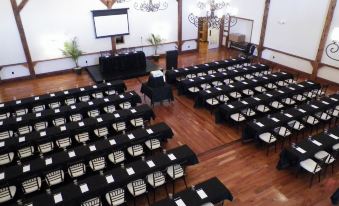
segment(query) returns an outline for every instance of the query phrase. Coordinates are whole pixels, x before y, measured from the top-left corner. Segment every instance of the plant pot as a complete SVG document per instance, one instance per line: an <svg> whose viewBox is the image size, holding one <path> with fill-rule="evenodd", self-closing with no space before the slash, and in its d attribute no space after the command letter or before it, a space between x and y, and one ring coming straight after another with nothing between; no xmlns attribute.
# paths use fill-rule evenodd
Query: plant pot
<svg viewBox="0 0 339 206"><path fill-rule="evenodd" d="M82 71L82 68L80 67L76 67L78 68L74 68L75 73L79 75L81 75Z"/></svg>
<svg viewBox="0 0 339 206"><path fill-rule="evenodd" d="M160 57L159 55L153 55L152 57L155 62L158 62Z"/></svg>

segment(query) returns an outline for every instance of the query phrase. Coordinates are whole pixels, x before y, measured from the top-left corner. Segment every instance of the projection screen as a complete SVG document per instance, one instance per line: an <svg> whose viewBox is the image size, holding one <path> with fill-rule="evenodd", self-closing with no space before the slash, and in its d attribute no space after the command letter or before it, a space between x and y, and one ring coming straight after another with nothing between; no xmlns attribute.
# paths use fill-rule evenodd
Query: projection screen
<svg viewBox="0 0 339 206"><path fill-rule="evenodd" d="M100 10L98 10L92 11L96 38L100 38L114 36L129 35L129 31L128 8L122 9Z"/></svg>

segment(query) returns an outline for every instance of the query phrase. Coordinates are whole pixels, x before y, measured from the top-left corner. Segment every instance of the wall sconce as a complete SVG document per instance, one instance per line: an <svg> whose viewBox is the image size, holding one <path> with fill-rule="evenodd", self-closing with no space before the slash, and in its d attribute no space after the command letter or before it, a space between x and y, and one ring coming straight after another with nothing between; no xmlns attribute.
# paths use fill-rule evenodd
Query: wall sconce
<svg viewBox="0 0 339 206"><path fill-rule="evenodd" d="M333 29L331 37L332 41L333 42L328 45L327 44L326 51L326 55L331 59L337 61L339 61L339 27L337 27Z"/></svg>

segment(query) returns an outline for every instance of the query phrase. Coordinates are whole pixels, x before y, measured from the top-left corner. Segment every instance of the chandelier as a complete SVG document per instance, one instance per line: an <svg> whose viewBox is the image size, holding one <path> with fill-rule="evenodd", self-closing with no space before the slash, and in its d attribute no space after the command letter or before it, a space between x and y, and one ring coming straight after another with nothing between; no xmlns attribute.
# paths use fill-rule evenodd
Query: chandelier
<svg viewBox="0 0 339 206"><path fill-rule="evenodd" d="M145 0L144 2L140 3L135 2L134 7L136 9L145 12L156 12L160 10L164 10L168 8L168 3L166 2L161 2L161 0L156 0L156 2L153 2L153 0Z"/></svg>
<svg viewBox="0 0 339 206"><path fill-rule="evenodd" d="M331 59L337 61L339 61L339 28L335 28L333 31L332 37L332 41L328 46L327 44L326 51L326 55Z"/></svg>
<svg viewBox="0 0 339 206"><path fill-rule="evenodd" d="M225 22L228 26L229 23L231 28L233 26L237 23L237 18L231 18L232 9L230 5L229 0L225 2L226 1L210 0L205 0L203 1L199 1L197 5L197 6L200 10L200 12L196 12L201 14L205 11L206 11L206 15L202 14L203 15L195 15L194 13L190 13L188 17L189 21L197 27L199 27L198 26L200 22L204 22L208 23L208 27L210 28L214 28L219 29L222 23L222 19L223 13L221 9L225 8L226 12L225 17Z"/></svg>
<svg viewBox="0 0 339 206"><path fill-rule="evenodd" d="M131 0L116 0L116 3L122 3L129 2Z"/></svg>

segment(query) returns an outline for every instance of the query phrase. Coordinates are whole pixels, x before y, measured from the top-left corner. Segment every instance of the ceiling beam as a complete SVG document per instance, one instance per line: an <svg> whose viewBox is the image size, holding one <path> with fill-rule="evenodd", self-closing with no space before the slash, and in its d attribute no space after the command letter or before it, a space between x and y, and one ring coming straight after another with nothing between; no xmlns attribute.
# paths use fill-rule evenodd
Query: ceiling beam
<svg viewBox="0 0 339 206"><path fill-rule="evenodd" d="M313 68L312 75L312 79L316 79L317 77L317 76L321 61L324 51L329 34L330 29L332 21L334 14L335 8L337 4L337 0L331 0L330 3L327 13L327 15L323 30L317 53L316 58L312 63Z"/></svg>
<svg viewBox="0 0 339 206"><path fill-rule="evenodd" d="M182 50L182 43L183 45L182 38L182 0L177 0L178 4L178 51L181 52Z"/></svg>
<svg viewBox="0 0 339 206"><path fill-rule="evenodd" d="M18 11L21 12L21 11L25 6L28 2L30 0L22 0L20 4L18 6Z"/></svg>
<svg viewBox="0 0 339 206"><path fill-rule="evenodd" d="M29 48L27 41L20 14L20 10L17 4L16 0L11 0L11 3L15 19L19 33L21 41L26 59L30 74L31 77L35 77L34 64L33 64ZM20 5L22 5L22 9L24 6L28 1L23 0Z"/></svg>
<svg viewBox="0 0 339 206"><path fill-rule="evenodd" d="M270 4L271 0L266 0L265 3L265 5L263 17L261 30L260 39L258 47L258 56L259 60L261 59L263 50L264 49L263 45L264 46L265 37L266 33L268 17L269 13Z"/></svg>

